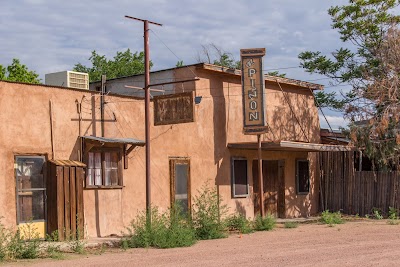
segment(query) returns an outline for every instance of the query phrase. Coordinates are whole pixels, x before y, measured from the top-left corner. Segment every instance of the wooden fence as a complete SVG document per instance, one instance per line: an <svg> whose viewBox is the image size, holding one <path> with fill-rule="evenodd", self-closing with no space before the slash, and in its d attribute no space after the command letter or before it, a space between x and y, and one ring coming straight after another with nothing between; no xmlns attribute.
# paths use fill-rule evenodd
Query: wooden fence
<svg viewBox="0 0 400 267"><path fill-rule="evenodd" d="M86 165L80 162L67 160L49 160L49 175L47 181L47 233L51 234L57 231L59 241L79 238L83 240L84 220L83 195L83 190L84 172Z"/></svg>
<svg viewBox="0 0 400 267"><path fill-rule="evenodd" d="M342 211L343 213L364 216L372 213L375 208L384 214L388 214L389 207L400 208L400 195L398 191L400 184L400 172L390 172L354 171L354 152L320 152L320 182L321 202L320 209L323 210L329 209L331 211Z"/></svg>

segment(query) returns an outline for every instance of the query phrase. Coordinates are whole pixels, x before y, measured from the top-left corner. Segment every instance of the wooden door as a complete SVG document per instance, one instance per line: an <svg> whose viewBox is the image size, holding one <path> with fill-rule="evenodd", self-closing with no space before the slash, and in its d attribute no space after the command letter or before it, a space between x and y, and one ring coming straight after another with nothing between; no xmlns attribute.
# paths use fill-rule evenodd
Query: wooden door
<svg viewBox="0 0 400 267"><path fill-rule="evenodd" d="M285 211L285 197L284 174L283 172L284 168L284 161L274 160L262 160L263 176L263 180L264 202L265 214L271 214L277 217L284 217ZM255 214L260 213L259 200L260 202L259 195L258 161L254 159L252 168L253 174L253 181L254 203Z"/></svg>
<svg viewBox="0 0 400 267"><path fill-rule="evenodd" d="M185 213L190 213L191 201L190 176L190 160L187 158L170 158L170 192L171 206L175 205L179 205L181 210Z"/></svg>

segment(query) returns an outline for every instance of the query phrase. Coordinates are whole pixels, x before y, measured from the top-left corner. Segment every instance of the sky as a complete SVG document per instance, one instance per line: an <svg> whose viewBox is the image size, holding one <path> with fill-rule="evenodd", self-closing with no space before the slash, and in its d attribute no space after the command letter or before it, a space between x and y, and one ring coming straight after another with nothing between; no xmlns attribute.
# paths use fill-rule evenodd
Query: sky
<svg viewBox="0 0 400 267"><path fill-rule="evenodd" d="M326 92L346 90L346 86L332 86L329 80L320 75L306 73L299 65L298 54L304 51L320 51L325 54L329 54L342 46L338 33L331 28L331 21L327 11L330 6L347 4L345 0L255 0L251 1L239 0L189 0L185 1L171 0L115 0L111 1L93 0L71 0L67 1L55 0L1 0L0 17L0 64L4 66L11 64L13 58L17 58L30 69L38 73L43 82L46 73L70 70L78 63L90 65L88 60L93 50L111 59L118 51L124 51L129 48L134 52L143 50L143 23L124 18L125 14L163 24L163 26L150 25L150 55L153 65L152 71L175 67L178 60L183 60L184 64L195 64L203 46L212 43L233 55L236 60L240 59L240 48L265 47L267 52L264 58L264 69L286 73L286 77L324 84ZM323 110L333 130L347 125L340 113ZM320 115L321 127L328 128L327 121Z"/></svg>

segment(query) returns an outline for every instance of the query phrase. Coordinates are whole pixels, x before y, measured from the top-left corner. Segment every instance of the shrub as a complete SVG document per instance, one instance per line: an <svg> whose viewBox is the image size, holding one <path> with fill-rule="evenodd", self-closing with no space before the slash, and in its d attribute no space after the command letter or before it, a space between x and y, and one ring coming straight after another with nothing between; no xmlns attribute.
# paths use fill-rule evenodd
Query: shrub
<svg viewBox="0 0 400 267"><path fill-rule="evenodd" d="M9 259L34 259L39 257L40 251L40 240L37 238L29 240L26 240L22 238L19 230L18 230L13 234L10 233L7 245L7 255Z"/></svg>
<svg viewBox="0 0 400 267"><path fill-rule="evenodd" d="M46 257L49 257L53 259L58 259L60 260L65 258L64 254L61 252L60 247L59 245L54 245L50 244L46 249Z"/></svg>
<svg viewBox="0 0 400 267"><path fill-rule="evenodd" d="M294 222L291 222L289 221L284 223L284 227L288 229L296 228L298 227L298 223Z"/></svg>
<svg viewBox="0 0 400 267"><path fill-rule="evenodd" d="M169 209L167 213L160 214L157 208L151 208L151 224L147 221L146 212L140 213L127 229L129 233L128 238L124 239L121 244L122 244L123 248L132 247L134 248L139 247L152 247L163 248L184 247L193 245L196 241L194 230L189 219L184 215L178 205Z"/></svg>
<svg viewBox="0 0 400 267"><path fill-rule="evenodd" d="M7 252L7 246L8 232L7 230L1 222L1 216L0 218L0 262L4 260L6 258Z"/></svg>
<svg viewBox="0 0 400 267"><path fill-rule="evenodd" d="M226 225L230 231L238 231L241 233L245 234L253 232L252 226L250 221L240 214L236 214L232 215L226 219Z"/></svg>
<svg viewBox="0 0 400 267"><path fill-rule="evenodd" d="M69 241L70 246L71 250L75 253L81 254L85 254L86 253L85 246L85 242L82 240L78 238L77 239Z"/></svg>
<svg viewBox="0 0 400 267"><path fill-rule="evenodd" d="M274 229L276 225L276 221L274 217L270 214L268 214L263 218L259 215L258 214L255 218L254 225L254 229L257 231L269 231Z"/></svg>
<svg viewBox="0 0 400 267"><path fill-rule="evenodd" d="M397 209L393 207L389 207L389 209L388 224L393 225L398 225L400 222L399 223L398 211Z"/></svg>
<svg viewBox="0 0 400 267"><path fill-rule="evenodd" d="M332 226L335 224L340 224L344 223L340 211L336 212L329 212L329 210L326 210L322 212L321 217L321 222L330 226Z"/></svg>
<svg viewBox="0 0 400 267"><path fill-rule="evenodd" d="M46 236L45 240L49 242L55 242L59 241L59 235L58 230L53 231L51 234L46 234Z"/></svg>
<svg viewBox="0 0 400 267"><path fill-rule="evenodd" d="M374 218L378 220L382 220L383 218L383 217L380 210L377 208L373 208L372 212L373 211Z"/></svg>
<svg viewBox="0 0 400 267"><path fill-rule="evenodd" d="M215 189L212 189L205 185L198 191L198 195L195 197L193 207L193 225L195 229L197 239L203 240L210 239L215 239L227 237L225 224L220 218L224 216L227 212L227 208L226 205L219 206L220 200L218 195Z"/></svg>

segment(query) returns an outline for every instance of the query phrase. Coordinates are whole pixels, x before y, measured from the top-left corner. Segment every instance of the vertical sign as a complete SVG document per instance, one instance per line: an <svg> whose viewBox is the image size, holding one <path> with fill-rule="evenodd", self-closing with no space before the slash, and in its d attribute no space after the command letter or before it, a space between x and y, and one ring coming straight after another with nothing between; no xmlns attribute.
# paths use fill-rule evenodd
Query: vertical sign
<svg viewBox="0 0 400 267"><path fill-rule="evenodd" d="M264 82L262 58L265 54L265 48L254 48L252 49L241 49L242 81L243 108L244 122L244 134L258 134L265 133L267 130L265 119L264 98Z"/></svg>

